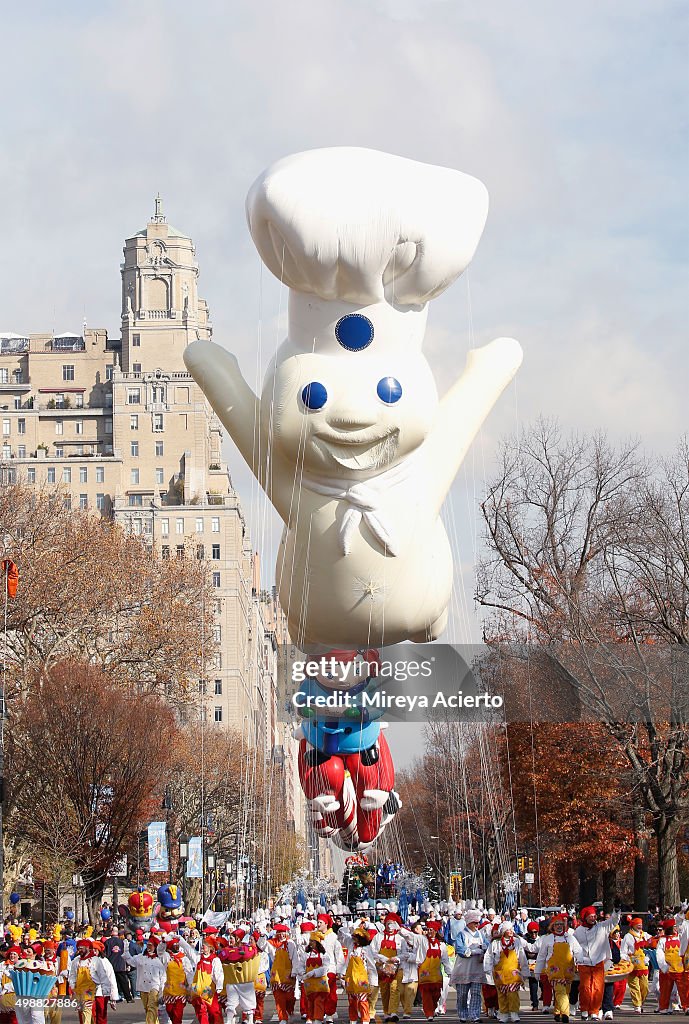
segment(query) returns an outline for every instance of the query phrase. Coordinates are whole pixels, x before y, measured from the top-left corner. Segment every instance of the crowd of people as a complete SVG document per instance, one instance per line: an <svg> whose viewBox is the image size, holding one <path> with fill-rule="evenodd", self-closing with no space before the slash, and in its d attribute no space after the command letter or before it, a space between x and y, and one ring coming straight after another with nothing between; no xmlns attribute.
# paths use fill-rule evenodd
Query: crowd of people
<svg viewBox="0 0 689 1024"><path fill-rule="evenodd" d="M351 1024L411 1019L416 1005L427 1021L446 1012L449 988L456 987L458 1021L476 1024L483 1017L507 1024L520 1020L521 990L528 991L531 1010L552 1013L554 1022L566 1024L578 1015L584 1020L612 1019L627 993L634 1013L689 1011L689 910L680 907L664 915L604 914L594 906L531 917L526 909L502 914L470 902L459 904L426 904L419 914L401 916L395 904L308 913L288 907L256 911L250 920L233 921L225 914L218 927L188 921L129 931L114 924L100 936L87 927L78 935L68 926L56 925L47 939L29 922L5 921L0 984L0 1024L60 1024L64 1005L76 1005L81 1024L107 1024L108 1008L140 997L148 1024L158 1024L161 1008L170 1024L180 1024L186 1005L191 1004L199 1024L263 1024L266 993L271 992L279 1022L300 1018L308 1024L333 1024L340 992L345 992ZM44 1000L26 1000L16 989L17 970L56 976L52 991Z"/></svg>

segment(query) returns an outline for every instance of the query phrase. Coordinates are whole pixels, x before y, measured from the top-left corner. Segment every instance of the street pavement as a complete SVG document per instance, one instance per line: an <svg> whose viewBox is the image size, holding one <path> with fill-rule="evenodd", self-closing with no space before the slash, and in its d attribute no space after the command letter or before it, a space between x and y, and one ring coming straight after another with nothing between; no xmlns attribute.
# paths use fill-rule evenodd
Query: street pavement
<svg viewBox="0 0 689 1024"><path fill-rule="evenodd" d="M128 1004L120 1001L115 1010L110 1009L108 1013L108 1024L145 1024L145 1014L139 998L134 1003ZM542 1010L535 1012L531 1010L527 991L521 991L521 1017L523 1024L554 1024L552 1014L544 1014ZM638 1016L633 1010L627 996L621 1007L615 1011L615 1021L638 1021ZM441 1024L445 1020L456 1023L456 991L451 987L447 1000L447 1015L435 1018ZM267 992L265 1004L264 1023L269 1024L277 1019L271 994ZM348 1013L346 996L340 995L338 1003L338 1024L347 1024ZM63 1012L63 1024L77 1024L78 1018L76 1010L66 1009ZM657 1004L655 998L650 997L646 1004L645 1015L652 1015ZM189 1005L184 1014L183 1022L196 1022L196 1017ZM413 1019L420 1022L424 1019L420 1006L413 1009ZM159 1024L168 1024L168 1018L162 1006L159 1010ZM301 1024L301 1019L297 1013L292 1019L292 1024ZM379 1001L377 1022L382 1022L382 1015ZM581 1024L581 1019L579 1015L572 1019L572 1024ZM488 1019L484 1015L481 1020L486 1024Z"/></svg>

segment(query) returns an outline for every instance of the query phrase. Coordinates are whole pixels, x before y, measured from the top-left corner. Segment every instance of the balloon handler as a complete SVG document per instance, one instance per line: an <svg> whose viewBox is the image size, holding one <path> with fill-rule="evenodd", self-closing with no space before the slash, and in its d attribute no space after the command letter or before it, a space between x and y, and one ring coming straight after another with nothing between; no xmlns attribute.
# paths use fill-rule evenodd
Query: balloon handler
<svg viewBox="0 0 689 1024"><path fill-rule="evenodd" d="M251 936L246 934L242 928L237 928L230 934L230 944L219 951L218 956L222 965L226 993L225 1024L233 1024L237 1007L247 1024L253 1024L256 1007L256 994L255 983L258 977L261 958L260 952Z"/></svg>
<svg viewBox="0 0 689 1024"><path fill-rule="evenodd" d="M303 682L292 700L302 720L294 735L300 742L298 763L301 784L308 801L315 829L320 836L333 839L347 849L360 849L372 843L402 805L394 788L394 768L388 746L381 730L386 726L377 720L384 714L384 708L363 707L363 693L370 695L386 681L379 676L380 656L378 650L353 650L331 650L318 659L319 670ZM339 702L334 706L320 706L317 702L327 698Z"/></svg>

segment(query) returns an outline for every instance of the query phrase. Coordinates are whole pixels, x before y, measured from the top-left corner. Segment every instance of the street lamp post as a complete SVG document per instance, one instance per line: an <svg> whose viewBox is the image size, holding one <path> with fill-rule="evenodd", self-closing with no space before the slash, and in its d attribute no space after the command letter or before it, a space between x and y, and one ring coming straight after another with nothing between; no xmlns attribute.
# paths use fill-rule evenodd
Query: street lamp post
<svg viewBox="0 0 689 1024"><path fill-rule="evenodd" d="M212 895L209 904L214 900L215 894L214 876L216 865L216 856L213 850L208 850L206 854L206 868L208 872ZM206 902L204 897L203 906L203 912L205 915L206 909Z"/></svg>
<svg viewBox="0 0 689 1024"><path fill-rule="evenodd" d="M187 912L186 901L186 888L187 866L189 850L189 840L187 835L183 833L179 835L178 844L178 850L180 866L182 892L182 896L185 912Z"/></svg>

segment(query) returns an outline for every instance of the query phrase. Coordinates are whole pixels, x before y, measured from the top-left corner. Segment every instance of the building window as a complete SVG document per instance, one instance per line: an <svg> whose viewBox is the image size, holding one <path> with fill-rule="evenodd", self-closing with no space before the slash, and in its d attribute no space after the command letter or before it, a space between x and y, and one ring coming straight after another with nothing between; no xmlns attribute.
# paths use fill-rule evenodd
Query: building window
<svg viewBox="0 0 689 1024"><path fill-rule="evenodd" d="M213 626L213 636L214 642L219 643L221 642L221 635L222 631L221 629L221 625L217 624Z"/></svg>
<svg viewBox="0 0 689 1024"><path fill-rule="evenodd" d="M81 510L86 510L88 507L88 494L81 493L79 497L79 506Z"/></svg>
<svg viewBox="0 0 689 1024"><path fill-rule="evenodd" d="M140 481L140 472L138 468L132 468L130 471L130 484L138 485Z"/></svg>
<svg viewBox="0 0 689 1024"><path fill-rule="evenodd" d="M130 414L130 430L138 430L138 414Z"/></svg>
<svg viewBox="0 0 689 1024"><path fill-rule="evenodd" d="M105 419L104 431L108 435L112 435L113 429L113 421L111 417Z"/></svg>
<svg viewBox="0 0 689 1024"><path fill-rule="evenodd" d="M163 560L169 560L170 550L169 545L162 545L161 551L161 555Z"/></svg>
<svg viewBox="0 0 689 1024"><path fill-rule="evenodd" d="M161 485L164 483L164 468L156 468L155 473L155 478L156 484Z"/></svg>
<svg viewBox="0 0 689 1024"><path fill-rule="evenodd" d="M23 418L18 418L17 423L17 428L18 434L26 434L26 420Z"/></svg>
<svg viewBox="0 0 689 1024"><path fill-rule="evenodd" d="M19 459L24 459L26 456L26 446L24 445L18 445L18 449L17 453Z"/></svg>
<svg viewBox="0 0 689 1024"><path fill-rule="evenodd" d="M10 419L3 419L3 436L9 436L11 429L11 423Z"/></svg>
<svg viewBox="0 0 689 1024"><path fill-rule="evenodd" d="M47 484L55 484L56 480L56 472L55 467L49 467L47 471Z"/></svg>
<svg viewBox="0 0 689 1024"><path fill-rule="evenodd" d="M184 535L184 519L178 518L175 524L176 533L179 535Z"/></svg>
<svg viewBox="0 0 689 1024"><path fill-rule="evenodd" d="M130 494L129 497L128 503L130 507L143 507L143 496L140 494Z"/></svg>
<svg viewBox="0 0 689 1024"><path fill-rule="evenodd" d="M215 723L221 723L223 718L223 708L217 705L214 709L214 719Z"/></svg>
<svg viewBox="0 0 689 1024"><path fill-rule="evenodd" d="M15 397L14 400L14 409L19 411L22 407L22 399L19 397Z"/></svg>
<svg viewBox="0 0 689 1024"><path fill-rule="evenodd" d="M215 614L221 615L223 610L223 604L222 600L216 600L214 603Z"/></svg>
<svg viewBox="0 0 689 1024"><path fill-rule="evenodd" d="M55 435L63 435L64 431L64 421L58 418L55 422Z"/></svg>
<svg viewBox="0 0 689 1024"><path fill-rule="evenodd" d="M220 554L220 544L212 544L212 560L220 560L221 555Z"/></svg>
<svg viewBox="0 0 689 1024"><path fill-rule="evenodd" d="M27 471L27 479L28 483L35 484L36 480L36 469L33 467L29 467Z"/></svg>
<svg viewBox="0 0 689 1024"><path fill-rule="evenodd" d="M163 413L155 413L153 416L153 431L160 432L164 430Z"/></svg>
<svg viewBox="0 0 689 1024"><path fill-rule="evenodd" d="M161 535L166 537L169 536L169 519L165 518L160 520L161 531Z"/></svg>
<svg viewBox="0 0 689 1024"><path fill-rule="evenodd" d="M132 457L138 457L139 453L139 444L136 440L130 442L130 453Z"/></svg>
<svg viewBox="0 0 689 1024"><path fill-rule="evenodd" d="M84 428L83 420L75 420L74 424L75 428L75 435L83 435L84 431L83 426Z"/></svg>
<svg viewBox="0 0 689 1024"><path fill-rule="evenodd" d="M132 337L132 346L135 347L140 347L141 345L141 341L140 334L133 334Z"/></svg>
<svg viewBox="0 0 689 1024"><path fill-rule="evenodd" d="M12 449L10 444L4 443L2 447L2 458L7 460L11 458L12 454Z"/></svg>
<svg viewBox="0 0 689 1024"><path fill-rule="evenodd" d="M71 467L66 466L63 469L62 479L63 483L67 484L71 483Z"/></svg>
<svg viewBox="0 0 689 1024"><path fill-rule="evenodd" d="M132 372L136 374L141 374L141 363L134 363L132 367Z"/></svg>
<svg viewBox="0 0 689 1024"><path fill-rule="evenodd" d="M104 483L104 466L96 466L96 483Z"/></svg>
<svg viewBox="0 0 689 1024"><path fill-rule="evenodd" d="M213 663L216 671L222 671L222 656L220 653L216 653L213 659Z"/></svg>
<svg viewBox="0 0 689 1024"><path fill-rule="evenodd" d="M104 511L106 506L105 503L105 495L102 493L98 493L96 496L96 506L99 511Z"/></svg>
<svg viewBox="0 0 689 1024"><path fill-rule="evenodd" d="M5 384L9 383L9 368L0 368L0 384Z"/></svg>
<svg viewBox="0 0 689 1024"><path fill-rule="evenodd" d="M184 545L177 545L176 548L177 559L183 559L185 555L185 550Z"/></svg>
<svg viewBox="0 0 689 1024"><path fill-rule="evenodd" d="M221 576L220 572L212 572L212 586L215 588L221 588Z"/></svg>
<svg viewBox="0 0 689 1024"><path fill-rule="evenodd" d="M84 446L83 444L79 444L75 446L75 449L74 454L80 457L84 455Z"/></svg>
<svg viewBox="0 0 689 1024"><path fill-rule="evenodd" d="M220 532L220 521L219 517L212 517L211 522L211 531L215 533Z"/></svg>
<svg viewBox="0 0 689 1024"><path fill-rule="evenodd" d="M80 483L88 483L88 467L80 467Z"/></svg>
<svg viewBox="0 0 689 1024"><path fill-rule="evenodd" d="M128 388L128 394L127 401L129 405L136 404L140 404L141 400L141 392L139 388Z"/></svg>
<svg viewBox="0 0 689 1024"><path fill-rule="evenodd" d="M63 382L74 381L75 377L75 369L74 365L62 365L62 376Z"/></svg>
<svg viewBox="0 0 689 1024"><path fill-rule="evenodd" d="M72 501L71 494L66 494L63 499L63 506L66 511L71 511L72 505Z"/></svg>
<svg viewBox="0 0 689 1024"><path fill-rule="evenodd" d="M60 444L61 445L55 444L55 458L64 458L64 447Z"/></svg>
<svg viewBox="0 0 689 1024"><path fill-rule="evenodd" d="M106 381L112 381L113 377L114 370L114 366L112 364L106 366L106 375L105 377Z"/></svg>
<svg viewBox="0 0 689 1024"><path fill-rule="evenodd" d="M204 545L199 543L196 547L196 556L198 560L203 560L205 556Z"/></svg>
<svg viewBox="0 0 689 1024"><path fill-rule="evenodd" d="M159 458L163 457L164 453L164 441L155 441L155 456Z"/></svg>
<svg viewBox="0 0 689 1024"><path fill-rule="evenodd" d="M83 408L84 406L83 394L81 392L75 396L75 408Z"/></svg>
<svg viewBox="0 0 689 1024"><path fill-rule="evenodd" d="M142 523L140 519L135 519L131 521L131 533L135 535L141 535L142 531Z"/></svg>
<svg viewBox="0 0 689 1024"><path fill-rule="evenodd" d="M214 691L215 695L222 695L223 690L222 687L222 679L215 679L214 687Z"/></svg>
<svg viewBox="0 0 689 1024"><path fill-rule="evenodd" d="M204 523L203 518L196 518L195 523L195 533L199 533L203 532L204 528Z"/></svg>

